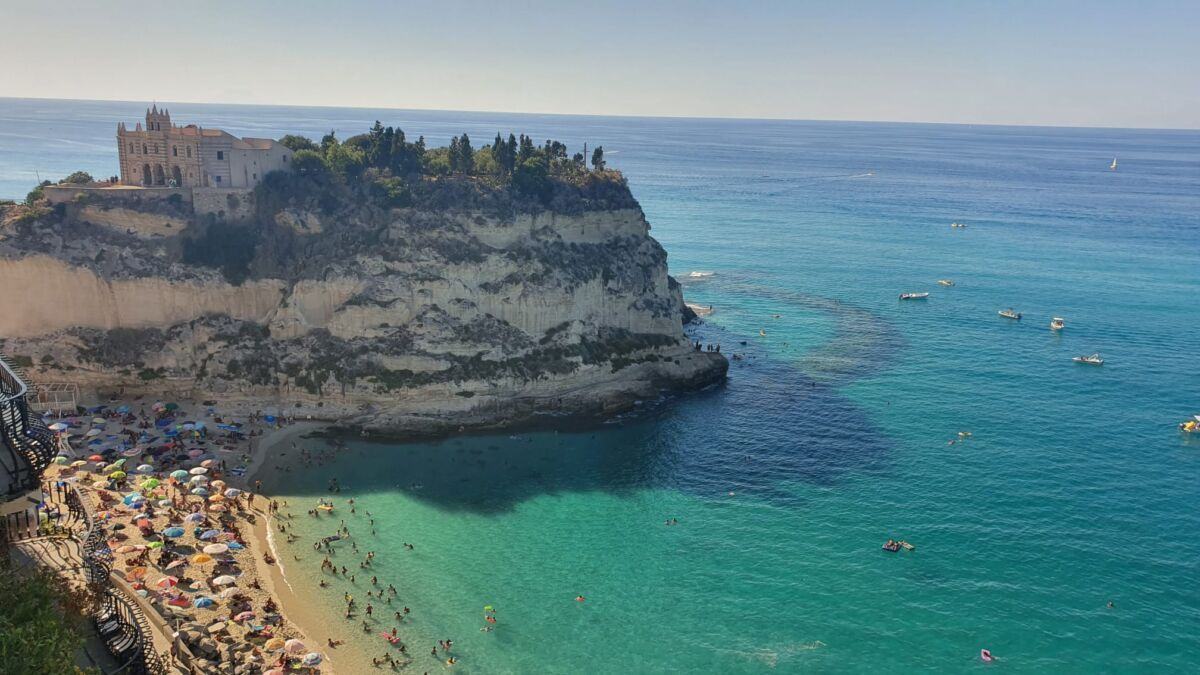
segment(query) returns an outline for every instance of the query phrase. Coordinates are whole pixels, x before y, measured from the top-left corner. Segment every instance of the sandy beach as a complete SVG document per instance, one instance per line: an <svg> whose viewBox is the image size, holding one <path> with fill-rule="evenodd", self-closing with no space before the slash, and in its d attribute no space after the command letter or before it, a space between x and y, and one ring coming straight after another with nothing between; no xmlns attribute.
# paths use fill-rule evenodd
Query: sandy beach
<svg viewBox="0 0 1200 675"><path fill-rule="evenodd" d="M89 407L86 414L45 418L47 425L70 441L71 454L62 454L47 473L47 479L75 485L91 504L95 519L102 525L115 576L137 597L159 633L154 640L162 649L175 639L174 658L204 672L264 673L332 673L334 667L321 631L322 616L289 585L273 545L270 500L254 493L256 476L269 468L269 458L287 452L301 435L321 429L321 422L296 422L254 412L231 416L214 404L132 401Z"/></svg>

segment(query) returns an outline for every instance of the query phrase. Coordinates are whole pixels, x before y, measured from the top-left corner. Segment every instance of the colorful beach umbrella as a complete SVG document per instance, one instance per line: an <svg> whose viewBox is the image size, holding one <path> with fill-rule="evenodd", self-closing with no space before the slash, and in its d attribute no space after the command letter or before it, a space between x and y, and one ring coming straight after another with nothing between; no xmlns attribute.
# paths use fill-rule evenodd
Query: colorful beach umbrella
<svg viewBox="0 0 1200 675"><path fill-rule="evenodd" d="M189 474L184 470L180 469L171 472L170 477L177 480L183 480L187 478Z"/></svg>
<svg viewBox="0 0 1200 675"><path fill-rule="evenodd" d="M178 584L178 578L173 576L165 576L153 584L158 588L165 589L173 587Z"/></svg>
<svg viewBox="0 0 1200 675"><path fill-rule="evenodd" d="M198 597L193 602L193 606L197 608L204 608L213 606L216 602L210 598L206 597Z"/></svg>
<svg viewBox="0 0 1200 675"><path fill-rule="evenodd" d="M235 577L228 575L222 575L213 579L212 583L215 585L228 585L236 583Z"/></svg>
<svg viewBox="0 0 1200 675"><path fill-rule="evenodd" d="M293 638L286 641L284 645L284 650L289 653L297 654L306 650L306 647L302 641Z"/></svg>
<svg viewBox="0 0 1200 675"><path fill-rule="evenodd" d="M189 473L193 475L203 475L207 473L208 469L202 466L198 466L193 468L189 470Z"/></svg>
<svg viewBox="0 0 1200 675"><path fill-rule="evenodd" d="M54 458L54 463L58 465L65 465L69 463L69 457L59 455Z"/></svg>
<svg viewBox="0 0 1200 675"><path fill-rule="evenodd" d="M308 667L313 667L320 664L322 660L322 655L316 652L310 652L303 657L302 664Z"/></svg>
<svg viewBox="0 0 1200 675"><path fill-rule="evenodd" d="M207 545L202 549L205 554L214 555L222 554L228 552L229 549L227 545L222 543L215 543Z"/></svg>
<svg viewBox="0 0 1200 675"><path fill-rule="evenodd" d="M149 464L142 464L137 466L135 470L140 473L149 473L155 470L153 466Z"/></svg>
<svg viewBox="0 0 1200 675"><path fill-rule="evenodd" d="M216 529L209 529L200 534L198 538L204 540L209 540L214 539L221 534L221 531Z"/></svg>
<svg viewBox="0 0 1200 675"><path fill-rule="evenodd" d="M210 493L208 490L202 487L198 487L190 490L190 494L195 495L202 496L206 496Z"/></svg>
<svg viewBox="0 0 1200 675"><path fill-rule="evenodd" d="M262 647L267 651L278 651L284 648L286 643L285 639L281 637L275 637L266 641Z"/></svg>
<svg viewBox="0 0 1200 675"><path fill-rule="evenodd" d="M144 490L152 490L160 485L159 479L155 478L149 478L142 481L139 485Z"/></svg>
<svg viewBox="0 0 1200 675"><path fill-rule="evenodd" d="M179 559L173 561L166 565L165 569L169 570L187 564L187 560Z"/></svg>
<svg viewBox="0 0 1200 675"><path fill-rule="evenodd" d="M127 476L126 472L119 470L111 472L108 476L112 479L117 480L125 478Z"/></svg>
<svg viewBox="0 0 1200 675"><path fill-rule="evenodd" d="M190 561L195 564L203 564L213 562L214 559L209 555L203 553L192 556Z"/></svg>
<svg viewBox="0 0 1200 675"><path fill-rule="evenodd" d="M242 494L242 490L235 488L229 488L224 491L224 496L230 498L234 498Z"/></svg>
<svg viewBox="0 0 1200 675"><path fill-rule="evenodd" d="M184 528L175 526L176 527L168 527L162 531L162 536L170 538L176 538L184 535L185 533Z"/></svg>
<svg viewBox="0 0 1200 675"><path fill-rule="evenodd" d="M69 428L69 425L63 422L59 422L49 425L48 429L55 431L63 431Z"/></svg>

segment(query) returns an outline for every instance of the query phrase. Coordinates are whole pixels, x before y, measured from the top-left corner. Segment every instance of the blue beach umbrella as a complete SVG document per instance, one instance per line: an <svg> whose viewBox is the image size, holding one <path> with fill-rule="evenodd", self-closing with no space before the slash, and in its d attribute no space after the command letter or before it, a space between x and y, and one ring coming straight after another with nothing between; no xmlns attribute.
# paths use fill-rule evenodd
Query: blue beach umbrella
<svg viewBox="0 0 1200 675"><path fill-rule="evenodd" d="M214 529L210 529L200 534L198 538L204 540L208 540L213 539L220 535L222 531Z"/></svg>
<svg viewBox="0 0 1200 675"><path fill-rule="evenodd" d="M205 597L196 598L193 602L193 606L197 608L204 608L213 606L216 603L210 598Z"/></svg>
<svg viewBox="0 0 1200 675"><path fill-rule="evenodd" d="M206 496L210 493L206 488L198 487L191 490L190 493L194 495L202 496Z"/></svg>
<svg viewBox="0 0 1200 675"><path fill-rule="evenodd" d="M186 532L183 528L175 526L177 527L169 527L163 530L162 535L169 538L176 538L182 536Z"/></svg>
<svg viewBox="0 0 1200 675"><path fill-rule="evenodd" d="M227 543L228 548L232 550L239 550L244 548L243 545L235 541L231 541Z"/></svg>

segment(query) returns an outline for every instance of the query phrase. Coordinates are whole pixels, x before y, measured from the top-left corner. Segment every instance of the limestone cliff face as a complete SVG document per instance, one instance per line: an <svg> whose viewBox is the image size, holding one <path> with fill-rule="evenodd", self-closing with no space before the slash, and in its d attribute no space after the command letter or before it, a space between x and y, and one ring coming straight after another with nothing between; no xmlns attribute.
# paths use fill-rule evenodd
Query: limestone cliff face
<svg viewBox="0 0 1200 675"><path fill-rule="evenodd" d="M685 310L679 288L666 274L666 253L652 237L641 209L631 200L620 208L517 211L441 208L386 209L360 204L321 209L294 202L260 214L255 222L228 224L159 206L109 207L95 200L35 213L10 209L0 229L0 327L4 351L31 363L38 379L77 382L87 390L178 394L234 402L271 401L290 412L391 431L430 430L507 424L544 412L605 412L667 389L694 388L723 379L727 366L722 356L694 351L681 328Z"/></svg>

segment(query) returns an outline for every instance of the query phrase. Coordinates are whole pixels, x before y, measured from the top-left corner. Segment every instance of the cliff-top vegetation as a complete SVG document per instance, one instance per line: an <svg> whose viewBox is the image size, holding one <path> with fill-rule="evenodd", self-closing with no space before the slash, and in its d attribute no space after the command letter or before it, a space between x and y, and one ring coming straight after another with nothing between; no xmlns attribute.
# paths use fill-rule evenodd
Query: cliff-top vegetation
<svg viewBox="0 0 1200 675"><path fill-rule="evenodd" d="M258 203L269 212L303 199L329 213L349 196L386 207L458 208L502 212L549 210L567 213L637 206L621 173L606 168L602 146L591 152L590 167L582 152L569 156L566 144L550 139L539 145L529 137L497 134L492 142L476 148L466 133L453 137L447 147L428 148L423 136L411 142L400 128L384 127L378 120L368 132L340 141L332 131L317 142L303 136L285 135L279 142L293 150L292 171L268 174L256 192Z"/></svg>

